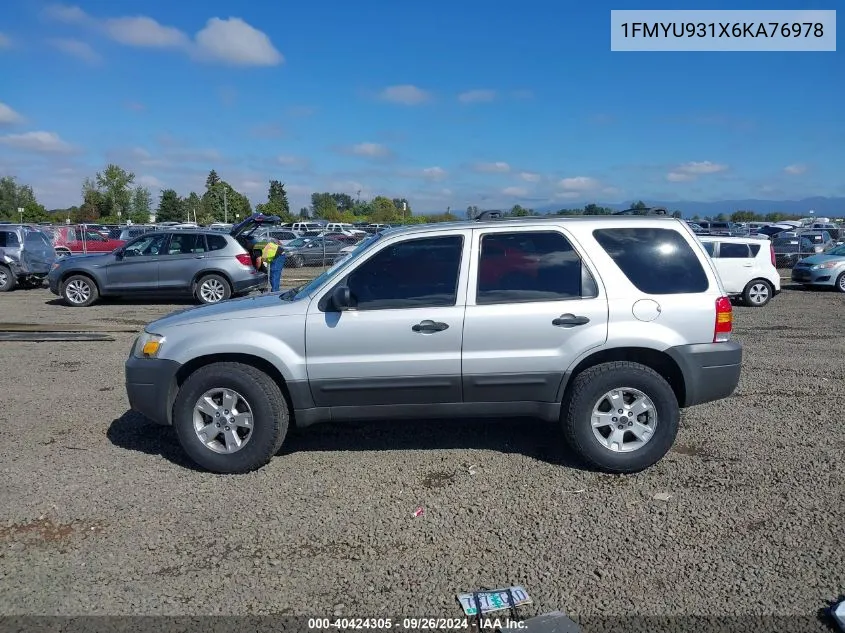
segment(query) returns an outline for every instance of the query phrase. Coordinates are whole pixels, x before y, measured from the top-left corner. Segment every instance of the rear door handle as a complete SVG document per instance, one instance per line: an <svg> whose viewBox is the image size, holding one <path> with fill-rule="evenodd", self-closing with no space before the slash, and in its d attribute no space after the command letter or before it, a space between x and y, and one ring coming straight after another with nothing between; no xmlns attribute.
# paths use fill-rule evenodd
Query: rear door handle
<svg viewBox="0 0 845 633"><path fill-rule="evenodd" d="M439 332L448 329L448 324L441 322L437 322L430 320L424 320L417 324L412 326L412 330L415 332L426 333L430 333Z"/></svg>
<svg viewBox="0 0 845 633"><path fill-rule="evenodd" d="M203 255L199 255L194 257L196 259L203 259L206 257Z"/></svg>
<svg viewBox="0 0 845 633"><path fill-rule="evenodd" d="M569 328L586 324L591 320L584 316L577 316L566 313L568 314L563 314L559 317L553 320L552 323L555 326Z"/></svg>
<svg viewBox="0 0 845 633"><path fill-rule="evenodd" d="M751 267L754 265L751 263L747 263L743 264L743 267Z"/></svg>

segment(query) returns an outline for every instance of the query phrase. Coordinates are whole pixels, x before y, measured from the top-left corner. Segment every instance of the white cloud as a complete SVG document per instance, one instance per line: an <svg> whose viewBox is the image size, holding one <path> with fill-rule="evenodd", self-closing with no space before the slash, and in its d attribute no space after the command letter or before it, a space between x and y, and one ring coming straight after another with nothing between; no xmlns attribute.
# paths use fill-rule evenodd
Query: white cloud
<svg viewBox="0 0 845 633"><path fill-rule="evenodd" d="M383 100L406 105L418 105L430 100L431 96L428 92L412 85L398 85L388 87L381 91L379 96Z"/></svg>
<svg viewBox="0 0 845 633"><path fill-rule="evenodd" d="M389 155L390 151L386 146L377 143L367 142L363 142L352 146L351 151L355 155L373 158L382 157Z"/></svg>
<svg viewBox="0 0 845 633"><path fill-rule="evenodd" d="M0 102L0 125L14 124L22 122L24 120L22 116L5 103Z"/></svg>
<svg viewBox="0 0 845 633"><path fill-rule="evenodd" d="M510 166L507 162L497 161L499 162L487 163L479 163L474 166L474 170L481 173L506 173L510 171Z"/></svg>
<svg viewBox="0 0 845 633"><path fill-rule="evenodd" d="M593 178L584 176L576 176L578 177L565 178L559 181L558 186L566 191L581 192L586 192L596 190L600 185L599 181Z"/></svg>
<svg viewBox="0 0 845 633"><path fill-rule="evenodd" d="M477 89L464 92L458 95L458 101L465 104L487 102L495 101L497 94L494 90L484 89Z"/></svg>
<svg viewBox="0 0 845 633"><path fill-rule="evenodd" d="M276 162L281 165L289 167L301 166L307 163L306 159L300 157L289 155L281 155L276 157Z"/></svg>
<svg viewBox="0 0 845 633"><path fill-rule="evenodd" d="M207 59L240 66L275 66L284 62L284 58L265 33L253 27L240 18L232 17L226 20L215 18L209 19L204 29L198 32L195 37L196 46L200 56Z"/></svg>
<svg viewBox="0 0 845 633"><path fill-rule="evenodd" d="M107 19L103 21L102 26L107 35L116 42L129 46L148 48L175 48L189 45L189 38L177 28L165 26L153 19L145 16L136 16Z"/></svg>
<svg viewBox="0 0 845 633"><path fill-rule="evenodd" d="M0 143L20 150L29 151L40 153L69 153L73 150L72 146L63 140L55 132L37 131L33 131L20 134L11 134L0 137Z"/></svg>
<svg viewBox="0 0 845 633"><path fill-rule="evenodd" d="M522 172L518 175L523 181L535 183L541 181L541 175L536 173L530 172Z"/></svg>
<svg viewBox="0 0 845 633"><path fill-rule="evenodd" d="M433 166L422 170L423 177L432 180L441 180L447 176L446 170L438 166Z"/></svg>
<svg viewBox="0 0 845 633"><path fill-rule="evenodd" d="M679 172L669 172L666 176L666 180L670 182L688 182L694 180L695 176L691 174Z"/></svg>
<svg viewBox="0 0 845 633"><path fill-rule="evenodd" d="M142 175L137 180L138 185L152 189L164 189L164 183L159 179L154 176L148 175Z"/></svg>
<svg viewBox="0 0 845 633"><path fill-rule="evenodd" d="M672 171L680 173L693 174L697 175L702 174L709 174L722 172L727 170L729 166L722 164L714 163L710 161L705 161L697 162L693 161L682 164Z"/></svg>
<svg viewBox="0 0 845 633"><path fill-rule="evenodd" d="M582 196L582 192L576 191L563 191L561 192L557 192L552 196L554 200L572 200L577 199Z"/></svg>
<svg viewBox="0 0 845 633"><path fill-rule="evenodd" d="M49 41L49 44L58 50L64 53L78 58L90 64L96 64L102 61L101 56L87 43L83 41L75 39L54 39Z"/></svg>
<svg viewBox="0 0 845 633"><path fill-rule="evenodd" d="M503 195L513 197L525 197L528 193L525 188L511 186L503 189L502 192Z"/></svg>
<svg viewBox="0 0 845 633"><path fill-rule="evenodd" d="M807 166L798 164L794 164L788 166L784 168L784 172L791 175L799 175L805 173L807 170Z"/></svg>
<svg viewBox="0 0 845 633"><path fill-rule="evenodd" d="M7 49L12 47L12 39L3 33L0 33L0 49Z"/></svg>
<svg viewBox="0 0 845 633"><path fill-rule="evenodd" d="M193 39L180 29L162 24L149 16L129 16L101 19L90 16L77 6L51 5L42 13L47 17L60 22L90 25L114 41L130 47L182 50L196 60L221 63L236 66L274 66L284 62L284 58L265 33L253 27L240 18L232 17L225 19L213 17L208 20L204 28L197 32Z"/></svg>
<svg viewBox="0 0 845 633"><path fill-rule="evenodd" d="M80 7L60 4L48 5L41 14L50 19L61 22L70 23L83 23L88 22L90 18Z"/></svg>

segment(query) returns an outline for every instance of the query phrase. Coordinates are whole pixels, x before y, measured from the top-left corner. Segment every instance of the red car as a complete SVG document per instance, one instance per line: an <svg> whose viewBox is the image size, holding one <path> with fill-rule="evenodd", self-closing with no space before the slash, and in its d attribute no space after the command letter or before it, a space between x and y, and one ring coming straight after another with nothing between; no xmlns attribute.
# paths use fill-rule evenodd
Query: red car
<svg viewBox="0 0 845 633"><path fill-rule="evenodd" d="M53 241L57 256L62 256L70 254L89 253L104 253L111 252L125 244L124 240L113 239L103 236L100 232L77 225L57 226L51 229Z"/></svg>

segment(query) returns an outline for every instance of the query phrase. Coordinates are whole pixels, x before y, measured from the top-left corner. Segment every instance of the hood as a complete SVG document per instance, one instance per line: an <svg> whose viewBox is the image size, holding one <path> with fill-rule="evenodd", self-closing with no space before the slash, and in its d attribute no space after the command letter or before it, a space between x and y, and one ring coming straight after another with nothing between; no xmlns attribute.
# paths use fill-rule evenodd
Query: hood
<svg viewBox="0 0 845 633"><path fill-rule="evenodd" d="M237 237L254 226L267 223L272 224L281 224L281 217L273 215L266 215L258 213L251 215L242 221L236 224L231 228L230 233L233 237Z"/></svg>
<svg viewBox="0 0 845 633"><path fill-rule="evenodd" d="M104 253L88 253L70 254L56 260L59 262L73 262L81 260L91 262L94 260L101 259L101 260L109 258L113 256L113 252L108 252Z"/></svg>
<svg viewBox="0 0 845 633"><path fill-rule="evenodd" d="M823 263L829 261L845 261L845 257L842 256L832 255L822 253L814 255L801 259L800 262L804 264L815 265Z"/></svg>
<svg viewBox="0 0 845 633"><path fill-rule="evenodd" d="M188 325L212 321L222 321L245 318L278 317L297 314L304 314L309 301L290 302L281 300L279 294L272 293L227 300L217 304L193 307L174 312L147 325L145 329L150 332L166 334L162 330L173 327Z"/></svg>

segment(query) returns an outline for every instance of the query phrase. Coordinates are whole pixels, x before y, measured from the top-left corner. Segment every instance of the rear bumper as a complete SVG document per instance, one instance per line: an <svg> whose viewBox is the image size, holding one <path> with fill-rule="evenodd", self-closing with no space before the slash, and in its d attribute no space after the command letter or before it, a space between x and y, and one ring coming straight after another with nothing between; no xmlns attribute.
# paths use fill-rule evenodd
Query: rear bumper
<svg viewBox="0 0 845 633"><path fill-rule="evenodd" d="M679 366L684 377L685 389L685 398L682 407L688 407L727 398L734 392L739 382L742 360L742 345L734 341L729 342L686 345L669 348L667 352Z"/></svg>
<svg viewBox="0 0 845 633"><path fill-rule="evenodd" d="M163 425L171 425L173 405L177 390L176 375L181 365L174 361L162 359L140 359L133 356L126 361L125 366L126 391L131 409L143 415L155 423Z"/></svg>
<svg viewBox="0 0 845 633"><path fill-rule="evenodd" d="M267 282L267 275L262 272L256 272L256 273L247 278L238 280L233 280L233 291L236 293L241 293L265 286Z"/></svg>

